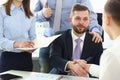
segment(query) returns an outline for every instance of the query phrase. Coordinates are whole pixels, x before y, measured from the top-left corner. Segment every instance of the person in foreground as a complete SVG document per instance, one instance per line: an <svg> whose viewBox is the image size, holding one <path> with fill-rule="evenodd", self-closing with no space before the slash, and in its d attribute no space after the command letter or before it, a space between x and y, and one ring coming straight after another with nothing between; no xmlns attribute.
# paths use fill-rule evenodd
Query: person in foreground
<svg viewBox="0 0 120 80"><path fill-rule="evenodd" d="M86 5L89 9L91 14L90 14L90 17L91 17L91 22L90 22L89 31L91 33L91 35L93 35L93 38L92 38L93 42L99 43L99 42L102 42L102 37L101 37L103 35L102 32L103 32L102 27L98 23L98 21L97 21L97 14L94 11L92 6L90 0L69 0L69 4L67 0L36 0L37 1L35 6L34 11L36 17L36 20L37 22L45 22L45 21L48 21L50 23L50 28L46 28L44 29L44 35L49 37L49 36L52 36L59 33L62 33L67 30L72 28L71 24L69 23L68 19L69 19L70 11L71 11L72 6L76 3L80 3L80 4ZM49 65L49 60L48 59L49 59L49 54L50 54L49 51L50 48L49 47L40 48L40 52L39 52L39 66L40 66L40 70L41 72L49 72L51 68L47 66ZM57 12L59 12L61 14L57 15L57 17L56 17ZM60 23L55 26L55 23L59 22ZM57 9L57 6L61 6L61 7L59 7L59 9ZM59 11L61 11L61 13ZM56 18L58 19L56 20ZM57 28L59 29L57 30ZM59 11L56 10L59 10ZM60 19L59 16L60 16ZM63 1L61 2L61 1ZM60 3L62 3L60 4ZM57 12L56 12L57 11ZM57 30L57 31L56 31Z"/></svg>
<svg viewBox="0 0 120 80"><path fill-rule="evenodd" d="M120 78L120 74L119 76L120 72L120 0L107 0L107 3L105 4L103 16L103 27L104 29L112 40L114 40L114 45L103 52L103 53L100 60L100 66L99 66L92 64L86 64L88 65L83 64L84 68L86 68L86 71L87 69L90 73L91 74L95 76L99 77L99 80L119 80Z"/></svg>
<svg viewBox="0 0 120 80"><path fill-rule="evenodd" d="M30 3L30 1L28 0L8 0L5 4L0 7L0 72L3 72L9 70L19 70L32 71L32 67L33 67L31 54L33 50L23 51L15 49L16 48L32 48L34 47L34 43L31 40L35 39L36 35L35 34L35 18L31 12L29 7Z"/></svg>
<svg viewBox="0 0 120 80"><path fill-rule="evenodd" d="M86 74L87 72L83 70L84 71L81 71L82 69L80 65L76 63L76 61L80 61L80 59L88 60L88 63L99 64L99 59L103 51L102 45L101 41L100 43L96 43L92 41L92 35L90 35L88 29L90 22L90 13L89 9L85 6L78 3L74 5L71 11L71 14L69 20L72 26L72 30L68 30L61 35L61 36L57 38L51 43L50 48L50 63L53 69L52 69L50 73L61 74L71 74L76 76L86 76ZM84 75L81 75L80 70L83 74ZM82 41L79 43L77 42Z"/></svg>

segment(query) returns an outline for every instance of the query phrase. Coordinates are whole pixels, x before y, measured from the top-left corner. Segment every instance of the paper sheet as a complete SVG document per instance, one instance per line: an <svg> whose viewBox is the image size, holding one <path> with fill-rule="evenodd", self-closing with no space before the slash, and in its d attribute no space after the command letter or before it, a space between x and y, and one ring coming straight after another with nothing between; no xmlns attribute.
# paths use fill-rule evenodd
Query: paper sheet
<svg viewBox="0 0 120 80"><path fill-rule="evenodd" d="M16 48L16 49L20 50L24 50L22 51L27 50L33 50L37 48Z"/></svg>
<svg viewBox="0 0 120 80"><path fill-rule="evenodd" d="M30 76L28 79L24 79L27 80L60 80L62 77L62 75L57 75L45 74L38 74Z"/></svg>
<svg viewBox="0 0 120 80"><path fill-rule="evenodd" d="M35 44L35 48L37 48L48 47L51 42L55 40L55 39L61 35L62 34L58 35L57 35L49 37L41 36L38 38L37 38L34 40L33 41Z"/></svg>

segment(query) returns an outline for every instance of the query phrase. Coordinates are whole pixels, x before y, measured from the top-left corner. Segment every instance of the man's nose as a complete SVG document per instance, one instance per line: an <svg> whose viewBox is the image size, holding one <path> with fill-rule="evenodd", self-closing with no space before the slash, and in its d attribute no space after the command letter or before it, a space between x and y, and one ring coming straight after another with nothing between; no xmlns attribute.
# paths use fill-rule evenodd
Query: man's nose
<svg viewBox="0 0 120 80"><path fill-rule="evenodd" d="M84 24L84 21L83 20L79 20L80 25L81 24Z"/></svg>

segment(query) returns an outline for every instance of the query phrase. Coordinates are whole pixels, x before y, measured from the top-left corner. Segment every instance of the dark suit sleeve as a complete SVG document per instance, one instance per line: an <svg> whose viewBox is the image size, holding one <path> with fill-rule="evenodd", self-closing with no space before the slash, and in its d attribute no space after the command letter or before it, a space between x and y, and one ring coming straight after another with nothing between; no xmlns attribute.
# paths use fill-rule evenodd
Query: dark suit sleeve
<svg viewBox="0 0 120 80"><path fill-rule="evenodd" d="M95 64L99 65L100 61L100 58L103 52L103 48L102 43L96 43L95 48L93 48L97 50L95 50L96 52L96 57L94 59L94 64Z"/></svg>
<svg viewBox="0 0 120 80"><path fill-rule="evenodd" d="M88 63L92 64L96 64L99 65L100 58L102 53L103 53L103 49L101 41L100 43L96 43L92 41L93 36L88 33L87 32L85 39L83 48L82 57L81 55L82 59L85 59ZM90 58L90 59L89 60L89 58ZM88 60L87 61L87 59L88 59Z"/></svg>
<svg viewBox="0 0 120 80"><path fill-rule="evenodd" d="M95 64L99 65L100 61L100 58L103 52L103 50L102 43L93 43L91 46L91 50L89 50L90 54L90 56L92 56L94 58L89 61L88 62L88 63Z"/></svg>
<svg viewBox="0 0 120 80"><path fill-rule="evenodd" d="M64 71L65 66L68 61L68 60L63 58L65 57L62 55L64 55L64 51L65 47L64 42L61 38L58 38L53 42L52 43L50 46L50 64L52 67L57 69L61 71L61 72L65 72Z"/></svg>

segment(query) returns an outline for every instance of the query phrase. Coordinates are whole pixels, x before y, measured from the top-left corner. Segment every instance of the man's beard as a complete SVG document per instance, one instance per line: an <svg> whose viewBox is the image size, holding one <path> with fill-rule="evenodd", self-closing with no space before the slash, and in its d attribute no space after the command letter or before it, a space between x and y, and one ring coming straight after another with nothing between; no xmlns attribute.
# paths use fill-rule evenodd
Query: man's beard
<svg viewBox="0 0 120 80"><path fill-rule="evenodd" d="M78 25L74 26L73 24L73 30L78 34L82 34L88 30L88 28L84 27L86 26L80 25ZM80 31L76 26L81 26L82 28ZM83 30L83 28L84 28L84 29Z"/></svg>

